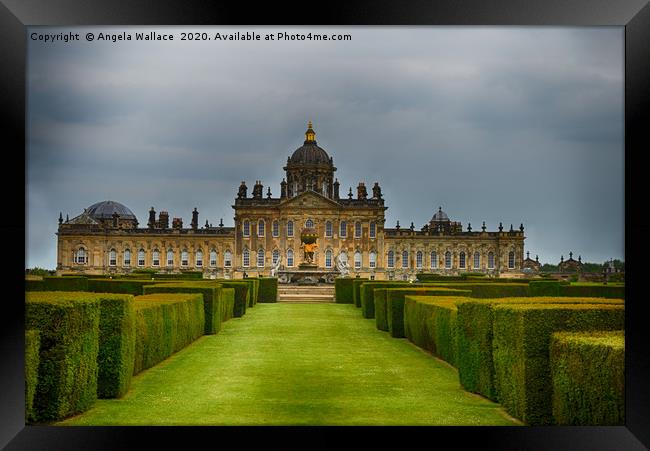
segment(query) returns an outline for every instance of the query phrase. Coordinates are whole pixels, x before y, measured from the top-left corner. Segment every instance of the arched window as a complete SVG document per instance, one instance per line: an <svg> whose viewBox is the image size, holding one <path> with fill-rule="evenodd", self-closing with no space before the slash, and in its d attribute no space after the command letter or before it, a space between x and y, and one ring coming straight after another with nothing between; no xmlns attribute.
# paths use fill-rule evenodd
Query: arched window
<svg viewBox="0 0 650 451"><path fill-rule="evenodd" d="M452 258L451 253L452 252L448 251L446 252L445 253L445 267L446 269L450 269L452 266Z"/></svg>
<svg viewBox="0 0 650 451"><path fill-rule="evenodd" d="M289 267L293 267L294 265L294 254L292 249L288 249L287 252L287 266Z"/></svg>
<svg viewBox="0 0 650 451"><path fill-rule="evenodd" d="M250 252L246 247L243 251L242 256L242 266L245 267L249 267L250 265Z"/></svg>
<svg viewBox="0 0 650 451"><path fill-rule="evenodd" d="M371 251L369 255L369 267L372 268L376 268L376 255L377 255L375 251Z"/></svg>
<svg viewBox="0 0 650 451"><path fill-rule="evenodd" d="M278 249L274 249L272 253L272 264L275 265L279 259L280 253Z"/></svg>
<svg viewBox="0 0 650 451"><path fill-rule="evenodd" d="M137 261L138 266L144 266L145 264L145 250L141 248L138 252L138 256Z"/></svg>
<svg viewBox="0 0 650 451"><path fill-rule="evenodd" d="M312 219L307 219L305 223L305 227L308 228L312 228L314 227L314 223Z"/></svg>
<svg viewBox="0 0 650 451"><path fill-rule="evenodd" d="M403 250L402 255L402 268L408 268L409 266L409 257L408 252L407 250Z"/></svg>
<svg viewBox="0 0 650 451"><path fill-rule="evenodd" d="M362 253L357 250L354 255L354 263L355 269L359 269L361 268L362 260Z"/></svg>
<svg viewBox="0 0 650 451"><path fill-rule="evenodd" d="M257 255L257 267L264 267L265 263L265 253L264 249L259 249Z"/></svg>
<svg viewBox="0 0 650 451"><path fill-rule="evenodd" d="M328 237L332 237L332 222L330 221L326 221L325 228L325 236Z"/></svg>
<svg viewBox="0 0 650 451"><path fill-rule="evenodd" d="M209 257L210 261L209 263L210 267L216 267L217 265L217 253L215 249L211 249Z"/></svg>
<svg viewBox="0 0 650 451"><path fill-rule="evenodd" d="M275 237L279 237L279 222L276 220L274 220L272 224L272 236Z"/></svg>
<svg viewBox="0 0 650 451"><path fill-rule="evenodd" d="M160 253L158 249L154 249L152 252L152 266L160 266Z"/></svg>
<svg viewBox="0 0 650 451"><path fill-rule="evenodd" d="M203 254L201 250L197 250L195 254L195 266L198 267L202 267L203 265Z"/></svg>
<svg viewBox="0 0 650 451"><path fill-rule="evenodd" d="M394 251L390 250L389 249L387 256L387 267L392 268L394 267Z"/></svg>
<svg viewBox="0 0 650 451"><path fill-rule="evenodd" d="M287 223L287 236L289 237L293 237L294 235L293 225L294 225L292 220L289 220Z"/></svg>
<svg viewBox="0 0 650 451"><path fill-rule="evenodd" d="M327 268L331 268L332 266L332 251L331 249L327 249L325 253L325 267Z"/></svg>
<svg viewBox="0 0 650 451"><path fill-rule="evenodd" d="M173 262L174 254L173 249L169 248L167 251L167 266L172 268L174 261Z"/></svg>
<svg viewBox="0 0 650 451"><path fill-rule="evenodd" d="M418 268L422 268L423 266L423 255L422 251L417 251L416 256L416 267Z"/></svg>
<svg viewBox="0 0 650 451"><path fill-rule="evenodd" d="M224 267L231 267L232 265L232 254L230 250L226 250L224 253Z"/></svg>
<svg viewBox="0 0 650 451"><path fill-rule="evenodd" d="M250 236L250 224L249 220L244 220L243 223L243 236L246 237Z"/></svg>
<svg viewBox="0 0 650 451"><path fill-rule="evenodd" d="M488 269L494 269L494 262L495 264L494 254L493 252L489 252L488 255Z"/></svg>
<svg viewBox="0 0 650 451"><path fill-rule="evenodd" d="M474 269L480 269L480 254L477 250L474 254L474 261L473 263Z"/></svg>
<svg viewBox="0 0 650 451"><path fill-rule="evenodd" d="M339 235L342 239L343 238L347 237L347 222L345 221L341 221L340 224L340 230Z"/></svg>
<svg viewBox="0 0 650 451"><path fill-rule="evenodd" d="M109 266L116 266L117 260L117 254L115 249L111 249L109 252Z"/></svg>
<svg viewBox="0 0 650 451"><path fill-rule="evenodd" d="M127 267L131 265L131 253L130 249L126 248L124 252L124 259L123 264L126 268Z"/></svg>
<svg viewBox="0 0 650 451"><path fill-rule="evenodd" d="M262 219L261 218L258 222L258 237L264 237L265 235L265 221Z"/></svg>
<svg viewBox="0 0 650 451"><path fill-rule="evenodd" d="M181 266L188 266L188 253L187 249L183 249L181 253Z"/></svg>
<svg viewBox="0 0 650 451"><path fill-rule="evenodd" d="M515 255L514 251L510 251L508 255L508 268L510 269L514 269L515 267Z"/></svg>
<svg viewBox="0 0 650 451"><path fill-rule="evenodd" d="M74 263L79 264L81 265L86 264L87 260L86 259L86 252L84 248L80 247L76 252L74 255Z"/></svg>
<svg viewBox="0 0 650 451"><path fill-rule="evenodd" d="M357 221L356 223L355 221L355 238L361 238L362 232L362 230L361 223Z"/></svg>
<svg viewBox="0 0 650 451"><path fill-rule="evenodd" d="M462 268L466 268L466 255L464 251L459 253L459 267Z"/></svg>
<svg viewBox="0 0 650 451"><path fill-rule="evenodd" d="M369 238L373 239L376 238L376 223L374 222L370 222L369 229Z"/></svg>
<svg viewBox="0 0 650 451"><path fill-rule="evenodd" d="M435 251L431 251L430 256L430 268L434 269L437 268L438 264L437 257L437 252Z"/></svg>

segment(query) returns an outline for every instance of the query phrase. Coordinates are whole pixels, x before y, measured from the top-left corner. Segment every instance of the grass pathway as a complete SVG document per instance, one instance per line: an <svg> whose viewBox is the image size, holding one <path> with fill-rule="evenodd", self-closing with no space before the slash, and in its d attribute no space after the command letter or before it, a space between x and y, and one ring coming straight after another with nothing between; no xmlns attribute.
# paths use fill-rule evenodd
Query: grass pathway
<svg viewBox="0 0 650 451"><path fill-rule="evenodd" d="M404 339L395 339L375 328L374 321L362 319L359 310L351 304L259 304L243 317L229 320L218 335L205 336L158 365L136 376L128 393L122 399L100 400L87 412L58 423L58 425L513 425L519 423L507 415L499 405L461 389L456 370L427 354Z"/></svg>

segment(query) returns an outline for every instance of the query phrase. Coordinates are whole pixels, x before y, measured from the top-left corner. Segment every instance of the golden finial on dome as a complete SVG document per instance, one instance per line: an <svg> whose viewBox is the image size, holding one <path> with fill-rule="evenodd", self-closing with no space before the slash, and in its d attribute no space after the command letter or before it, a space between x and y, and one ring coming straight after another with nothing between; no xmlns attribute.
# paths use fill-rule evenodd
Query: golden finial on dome
<svg viewBox="0 0 650 451"><path fill-rule="evenodd" d="M315 142L315 133L313 129L312 128L312 120L308 121L308 128L305 134L306 138L306 141L304 142Z"/></svg>

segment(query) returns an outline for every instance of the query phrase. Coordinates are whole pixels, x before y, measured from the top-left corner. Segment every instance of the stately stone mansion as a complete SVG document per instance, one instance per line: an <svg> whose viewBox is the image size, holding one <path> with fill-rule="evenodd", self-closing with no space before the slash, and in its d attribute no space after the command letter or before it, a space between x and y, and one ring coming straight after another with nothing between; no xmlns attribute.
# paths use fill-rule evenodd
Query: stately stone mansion
<svg viewBox="0 0 650 451"><path fill-rule="evenodd" d="M421 271L454 274L465 272L481 272L501 276L521 274L522 269L535 266L535 261L524 257L524 227L506 229L500 224L497 231L487 231L484 222L478 231L450 219L441 207L434 211L430 221L417 230L411 221L410 227L385 228L385 206L380 185L376 182L370 188L360 181L355 192L341 193L332 157L318 144L310 121L303 145L295 150L284 166L286 177L281 183L279 197L273 197L269 187L265 195L261 181L255 181L250 196L245 181L240 184L234 204L234 227L225 227L222 220L215 228L209 223L199 226L199 213L195 207L189 227L184 227L182 218L173 218L170 224L169 212L150 210L146 227L139 227L138 218L125 206L115 201L103 201L90 206L74 218L65 220L59 215L57 273L119 274L141 269L154 269L164 272L202 271L205 277L230 278L274 274L286 282L301 272L324 275L329 280L341 274L379 279L407 279Z"/></svg>

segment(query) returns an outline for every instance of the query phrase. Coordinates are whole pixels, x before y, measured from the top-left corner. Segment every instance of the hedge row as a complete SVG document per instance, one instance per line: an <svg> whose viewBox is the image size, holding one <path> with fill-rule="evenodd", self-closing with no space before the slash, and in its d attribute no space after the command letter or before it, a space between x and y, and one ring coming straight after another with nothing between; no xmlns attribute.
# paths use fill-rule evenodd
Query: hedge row
<svg viewBox="0 0 650 451"><path fill-rule="evenodd" d="M625 286L605 285L564 285L560 287L560 296L569 297L589 297L612 298L625 299Z"/></svg>
<svg viewBox="0 0 650 451"><path fill-rule="evenodd" d="M202 294L204 313L204 333L207 335L218 333L221 329L221 323L226 320L228 308L233 312L234 306L227 306L223 305L224 301L221 296L222 286L221 284L199 282L186 282L175 282L143 286L145 295L160 293L179 293Z"/></svg>
<svg viewBox="0 0 650 451"><path fill-rule="evenodd" d="M336 277L335 280L335 303L345 303L350 304L354 303L353 296L353 280L355 279L350 278Z"/></svg>
<svg viewBox="0 0 650 451"><path fill-rule="evenodd" d="M25 419L27 423L33 422L35 418L33 407L33 403L38 381L38 373L40 358L39 359L40 343L40 331L32 329L25 332Z"/></svg>
<svg viewBox="0 0 650 451"><path fill-rule="evenodd" d="M97 400L98 352L100 309L98 296L90 293L50 292L26 292L25 323L26 330L35 329L39 330L41 347L39 352L38 381L33 400L32 417L35 422L57 420L86 410Z"/></svg>
<svg viewBox="0 0 650 451"><path fill-rule="evenodd" d="M36 280L26 281L26 291L88 291L87 277L79 276L67 276L63 277L53 276L46 276L40 281Z"/></svg>
<svg viewBox="0 0 650 451"><path fill-rule="evenodd" d="M264 303L273 303L277 302L278 296L278 277L259 277L259 295L257 302Z"/></svg>
<svg viewBox="0 0 650 451"><path fill-rule="evenodd" d="M367 319L371 319L375 317L375 313L374 290L377 288L386 288L397 287L412 286L409 282L401 281L366 281L365 283L361 284L359 293L360 299L362 316Z"/></svg>
<svg viewBox="0 0 650 451"><path fill-rule="evenodd" d="M233 317L242 317L246 312L247 306L250 301L250 284L243 282L227 280L219 280L218 282L222 287L227 288L234 289L234 294Z"/></svg>
<svg viewBox="0 0 650 451"><path fill-rule="evenodd" d="M539 281L530 281L529 286L529 295L537 297L548 296L561 296L560 291L560 286L569 285L569 282L554 280L543 280Z"/></svg>
<svg viewBox="0 0 650 451"><path fill-rule="evenodd" d="M552 334L550 348L550 364L553 388L552 410L555 423L563 425L587 425L596 426L623 425L625 421L625 340L623 331L599 332L600 333L560 332Z"/></svg>
<svg viewBox="0 0 650 451"><path fill-rule="evenodd" d="M136 336L133 374L137 374L143 370L152 367L189 344L203 335L205 322L204 314L204 305L201 293L185 293L153 294L135 297Z"/></svg>
<svg viewBox="0 0 650 451"><path fill-rule="evenodd" d="M103 295L97 295L100 304L98 367L97 393L99 398L118 398L124 395L129 388L133 372L135 345L135 313L133 295L115 295L107 296Z"/></svg>
<svg viewBox="0 0 650 451"><path fill-rule="evenodd" d="M418 346L436 355L455 367L458 350L456 336L457 309L456 303L468 299L464 297L442 297L438 299L434 297L424 296L405 296L404 313L404 330L406 338Z"/></svg>
<svg viewBox="0 0 650 451"><path fill-rule="evenodd" d="M117 293L130 294L136 296L144 294L143 286L164 283L164 281L148 280L111 279L88 279L87 284L87 288L85 291L105 293Z"/></svg>
<svg viewBox="0 0 650 451"><path fill-rule="evenodd" d="M436 286L466 290L471 290L471 297L478 298L492 298L515 297L524 297L529 296L529 289L528 284L522 283L489 283L467 282L465 283L437 283Z"/></svg>
<svg viewBox="0 0 650 451"><path fill-rule="evenodd" d="M461 290L442 287L414 287L412 288L391 288L386 290L385 300L386 302L386 314L388 330L391 336L397 338L401 338L405 337L404 324L404 308L405 296L409 295L432 296L469 296L470 290ZM375 309L383 309L382 302L383 298L378 298L379 303Z"/></svg>
<svg viewBox="0 0 650 451"><path fill-rule="evenodd" d="M582 303L600 304L599 303L622 305L622 300L592 298L564 298L541 297L537 298L512 298L481 300L469 300L458 305L457 333L458 348L463 351L459 353L457 361L460 383L468 391L480 394L494 401L498 400L495 382L493 351L494 310L497 305L508 304L528 304L551 303L556 304L565 303L569 304Z"/></svg>
<svg viewBox="0 0 650 451"><path fill-rule="evenodd" d="M370 279L366 278L355 278L352 283L353 287L353 292L352 290L353 298L353 302L356 307L360 308L361 306L361 301L360 290L363 283L368 281Z"/></svg>
<svg viewBox="0 0 650 451"><path fill-rule="evenodd" d="M599 304L504 304L495 306L493 353L496 385L498 400L509 413L530 425L544 425L553 424L552 405L552 383L549 356L550 339L553 332L564 331L580 331L619 330L624 328L624 309L623 305Z"/></svg>

